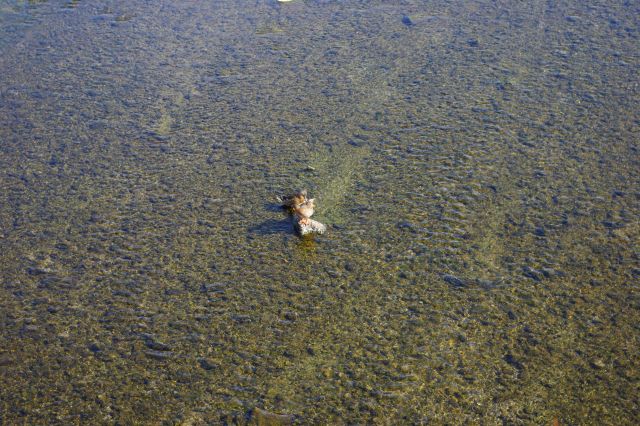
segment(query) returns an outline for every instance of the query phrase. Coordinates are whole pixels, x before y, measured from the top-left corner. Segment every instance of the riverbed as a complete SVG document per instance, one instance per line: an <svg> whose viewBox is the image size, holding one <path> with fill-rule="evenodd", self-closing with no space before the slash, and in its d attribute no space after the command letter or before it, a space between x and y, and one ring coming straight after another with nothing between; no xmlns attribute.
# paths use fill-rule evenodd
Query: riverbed
<svg viewBox="0 0 640 426"><path fill-rule="evenodd" d="M640 319L639 4L632 2L458 1L274 1L6 1L0 10L0 424L241 424L264 421L303 424L635 424L639 423ZM315 219L327 225L326 235L299 239L276 197L303 187L316 199Z"/></svg>

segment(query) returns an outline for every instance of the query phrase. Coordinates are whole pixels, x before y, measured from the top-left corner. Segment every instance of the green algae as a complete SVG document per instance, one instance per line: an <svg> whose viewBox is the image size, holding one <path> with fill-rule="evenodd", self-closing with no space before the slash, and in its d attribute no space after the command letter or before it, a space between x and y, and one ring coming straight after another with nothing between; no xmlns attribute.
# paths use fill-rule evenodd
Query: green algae
<svg viewBox="0 0 640 426"><path fill-rule="evenodd" d="M309 196L317 198L319 206L317 215L327 220L334 225L344 225L355 214L351 209L353 205L353 193L360 190L357 184L363 178L364 166L371 150L365 146L356 147L344 144L337 144L328 148L321 148L309 156L309 162L311 169L306 169L300 172L300 182L306 182L317 190Z"/></svg>

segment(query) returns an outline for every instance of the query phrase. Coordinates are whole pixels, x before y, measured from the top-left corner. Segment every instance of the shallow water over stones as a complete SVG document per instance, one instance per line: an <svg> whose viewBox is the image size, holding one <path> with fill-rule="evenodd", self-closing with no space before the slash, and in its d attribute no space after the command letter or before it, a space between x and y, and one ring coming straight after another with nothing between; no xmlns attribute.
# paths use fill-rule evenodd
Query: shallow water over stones
<svg viewBox="0 0 640 426"><path fill-rule="evenodd" d="M638 6L631 3L453 2L274 1L252 2L6 2L0 9L0 348L0 418L8 424L142 423L205 424L260 422L355 424L487 423L528 424L634 424L638 422L640 230ZM298 239L285 214L275 206L275 196L304 186L318 200L315 218L328 226L325 236Z"/></svg>

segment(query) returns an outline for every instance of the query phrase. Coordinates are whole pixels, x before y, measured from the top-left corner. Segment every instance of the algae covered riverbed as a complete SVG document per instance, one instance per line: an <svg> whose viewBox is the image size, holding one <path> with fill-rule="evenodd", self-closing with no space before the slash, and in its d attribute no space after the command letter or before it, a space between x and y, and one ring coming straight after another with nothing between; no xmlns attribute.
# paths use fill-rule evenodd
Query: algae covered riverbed
<svg viewBox="0 0 640 426"><path fill-rule="evenodd" d="M640 318L639 7L636 2L402 1L274 1L9 1L0 8L0 424L17 424L409 424L637 424L640 419ZM304 186L317 201L316 219L328 225L327 234L311 239L297 238L274 196Z"/></svg>

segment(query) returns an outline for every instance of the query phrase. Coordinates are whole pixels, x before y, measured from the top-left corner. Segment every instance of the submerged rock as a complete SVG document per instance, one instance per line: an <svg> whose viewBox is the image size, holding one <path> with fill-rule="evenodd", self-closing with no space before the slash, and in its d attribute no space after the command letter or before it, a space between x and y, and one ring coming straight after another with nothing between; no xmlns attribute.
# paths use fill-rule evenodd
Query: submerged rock
<svg viewBox="0 0 640 426"><path fill-rule="evenodd" d="M411 222L407 221L401 221L396 224L396 225L399 229L408 231L409 232L417 232L417 226Z"/></svg>
<svg viewBox="0 0 640 426"><path fill-rule="evenodd" d="M544 274L540 271L529 266L525 266L522 268L523 274L523 275L532 279L537 282L541 281Z"/></svg>
<svg viewBox="0 0 640 426"><path fill-rule="evenodd" d="M9 357L9 355L5 354L1 355L0 356L0 367L5 366L10 366L14 364L15 362L13 358Z"/></svg>
<svg viewBox="0 0 640 426"><path fill-rule="evenodd" d="M467 283L462 279L450 274L446 274L442 276L443 280L449 284L455 287L464 287Z"/></svg>
<svg viewBox="0 0 640 426"><path fill-rule="evenodd" d="M295 420L295 416L291 415L283 414L278 414L267 411L257 407L251 410L249 420L249 424L263 426L274 426L289 425L293 424Z"/></svg>
<svg viewBox="0 0 640 426"><path fill-rule="evenodd" d="M158 360L165 360L169 359L174 358L174 353L166 351L152 350L148 350L143 352L145 353L144 354L151 358Z"/></svg>
<svg viewBox="0 0 640 426"><path fill-rule="evenodd" d="M201 367L206 370L214 370L220 368L218 364L211 360L206 358L202 358L198 359L198 362Z"/></svg>
<svg viewBox="0 0 640 426"><path fill-rule="evenodd" d="M148 348L157 351L170 351L171 349L172 348L168 345L164 343L154 340L148 340L144 343Z"/></svg>

